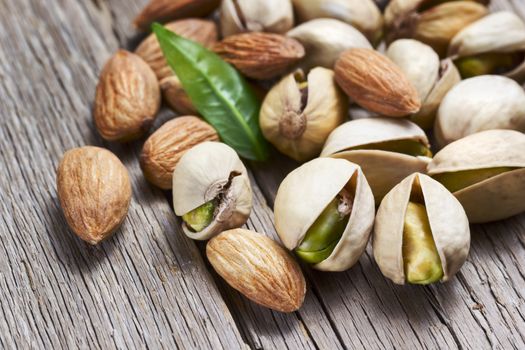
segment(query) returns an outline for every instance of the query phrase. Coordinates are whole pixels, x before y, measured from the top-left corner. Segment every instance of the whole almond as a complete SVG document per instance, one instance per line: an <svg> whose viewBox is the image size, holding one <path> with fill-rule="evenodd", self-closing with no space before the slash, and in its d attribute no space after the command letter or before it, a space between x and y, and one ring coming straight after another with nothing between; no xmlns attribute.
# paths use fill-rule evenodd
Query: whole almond
<svg viewBox="0 0 525 350"><path fill-rule="evenodd" d="M300 268L293 258L283 248L270 238L255 232L243 229L233 229L222 233L210 240L207 245L206 254L212 266L231 286L253 301L263 306L282 312L293 312L300 308L304 300L306 289L305 279Z"/></svg>
<svg viewBox="0 0 525 350"><path fill-rule="evenodd" d="M343 52L335 64L335 78L340 87L345 91L348 96L361 106L373 112L392 117L400 117L415 113L419 111L421 104L417 91L397 65L385 56L371 49L354 48Z"/></svg>
<svg viewBox="0 0 525 350"><path fill-rule="evenodd" d="M182 18L206 16L218 7L220 0L151 0L137 16L134 20L135 26L139 29L146 31L150 29L150 25L154 22L164 22Z"/></svg>
<svg viewBox="0 0 525 350"><path fill-rule="evenodd" d="M214 47L214 51L218 54L226 61L233 65L246 76L255 79L265 80L274 78L284 73L294 64L304 57L305 53L304 47L296 40L292 38L277 34L258 32L250 32L229 36L224 39Z"/></svg>
<svg viewBox="0 0 525 350"><path fill-rule="evenodd" d="M160 86L164 100L168 105L168 106L181 115L198 115L198 111L196 109L193 105L190 98L186 92L183 88L180 81L176 75L172 75L163 79L160 83Z"/></svg>
<svg viewBox="0 0 525 350"><path fill-rule="evenodd" d="M109 151L98 147L87 146L70 150L64 154L57 171L57 187L59 200L66 219L71 229L83 240L94 245L107 238L121 225L127 214L131 198L131 187L127 169L115 155Z"/></svg>
<svg viewBox="0 0 525 350"><path fill-rule="evenodd" d="M200 19L185 19L172 22L165 25L166 28L187 39L195 41L208 48L213 47L218 39L218 33L216 24L212 21ZM144 39L134 52L148 63L155 73L160 82L165 78L174 74L168 65L155 35L151 34L145 39Z"/></svg>
<svg viewBox="0 0 525 350"><path fill-rule="evenodd" d="M155 185L163 189L171 189L172 185L172 175L175 167L179 160L186 151L198 144L207 141L218 141L219 137L215 130L210 125L198 118L193 116L184 116L173 119L167 122L148 138L143 147L140 159L140 164L146 179Z"/></svg>
<svg viewBox="0 0 525 350"><path fill-rule="evenodd" d="M112 141L128 141L139 137L149 129L160 107L160 93L159 84L153 71L139 56L120 49L106 64L101 73L97 87L94 105L94 121L99 132L104 139Z"/></svg>

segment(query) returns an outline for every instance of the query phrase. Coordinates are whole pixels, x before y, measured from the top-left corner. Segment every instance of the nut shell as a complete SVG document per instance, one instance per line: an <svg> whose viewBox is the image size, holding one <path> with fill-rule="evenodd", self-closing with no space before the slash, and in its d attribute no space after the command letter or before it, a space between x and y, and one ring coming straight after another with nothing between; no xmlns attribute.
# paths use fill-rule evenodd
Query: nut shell
<svg viewBox="0 0 525 350"><path fill-rule="evenodd" d="M71 229L83 240L94 245L107 238L121 225L127 214L132 194L129 176L126 168L114 154L107 150L98 147L87 146L66 151L57 170L57 188L59 200L65 217Z"/></svg>
<svg viewBox="0 0 525 350"><path fill-rule="evenodd" d="M192 102L189 96L184 89L178 77L174 74L164 79L160 82L160 86L161 90L164 100L168 105L172 109L180 115L197 115L199 114Z"/></svg>
<svg viewBox="0 0 525 350"><path fill-rule="evenodd" d="M181 216L216 198L230 181L229 187L223 195L225 203L223 210L216 214L211 224L200 232L193 232L183 223L183 230L191 239L202 240L208 239L224 230L242 226L248 219L252 206L252 191L246 169L235 151L227 145L217 142L203 142L188 150L180 159L173 173L173 204L176 215Z"/></svg>
<svg viewBox="0 0 525 350"><path fill-rule="evenodd" d="M426 209L435 244L441 260L444 275L442 281L447 281L456 274L467 258L470 245L470 235L469 224L466 214L458 200L442 185L428 176L416 173L409 176L391 190L385 197L379 207L375 221L373 240L373 249L374 257L383 274L397 284L405 284L405 277L402 251L403 239L403 227L405 219L406 210L414 184L420 187L423 194Z"/></svg>
<svg viewBox="0 0 525 350"><path fill-rule="evenodd" d="M210 240L206 248L207 257L213 267L231 286L256 303L281 312L292 312L298 310L303 303L306 290L306 283L300 267L284 249L274 241L264 235L243 229L234 229L222 233Z"/></svg>
<svg viewBox="0 0 525 350"><path fill-rule="evenodd" d="M346 228L331 255L323 261L313 266L316 269L326 271L343 271L354 265L359 259L366 247L373 224L375 207L372 192L359 166L345 160L325 158L317 158L301 166L293 171L284 179L279 188L275 200L274 207L275 223L276 229L284 245L291 250L295 249L305 237L307 231L325 208L348 183L355 177L356 184L352 211Z"/></svg>

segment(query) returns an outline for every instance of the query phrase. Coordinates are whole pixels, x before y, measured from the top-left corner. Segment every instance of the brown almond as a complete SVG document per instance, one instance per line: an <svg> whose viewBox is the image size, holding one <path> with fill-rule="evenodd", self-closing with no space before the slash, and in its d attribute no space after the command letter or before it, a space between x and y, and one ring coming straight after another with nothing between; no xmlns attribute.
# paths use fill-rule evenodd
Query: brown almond
<svg viewBox="0 0 525 350"><path fill-rule="evenodd" d="M263 80L271 79L283 74L293 65L303 58L305 54L304 47L295 39L278 34L258 32L250 32L229 36L224 39L214 47L214 51L218 54L226 61L233 65L246 76L251 78Z"/></svg>
<svg viewBox="0 0 525 350"><path fill-rule="evenodd" d="M99 132L104 139L111 141L128 141L142 136L150 127L153 122L160 107L160 93L159 84L153 71L139 56L120 49L106 64L102 70L96 90L94 105L94 121Z"/></svg>
<svg viewBox="0 0 525 350"><path fill-rule="evenodd" d="M167 77L160 82L160 86L164 100L168 105L168 106L181 115L198 115L198 112L191 101L191 99L183 88L180 81L176 75L171 76Z"/></svg>
<svg viewBox="0 0 525 350"><path fill-rule="evenodd" d="M335 78L340 87L345 91L348 96L361 106L373 112L392 117L400 117L415 113L419 111L421 104L417 91L397 65L384 55L371 49L354 48L343 52L335 64Z"/></svg>
<svg viewBox="0 0 525 350"><path fill-rule="evenodd" d="M202 17L208 15L217 8L220 3L220 0L151 0L137 16L134 20L135 26L139 29L146 31L150 29L150 25L154 22L166 22L172 20L191 17Z"/></svg>
<svg viewBox="0 0 525 350"><path fill-rule="evenodd" d="M282 312L292 312L298 310L303 303L306 290L305 280L302 271L294 259L281 246L271 239L259 233L243 229L233 229L222 233L210 240L207 245L206 252L209 261L219 275L225 279L228 284L256 303L274 310Z"/></svg>
<svg viewBox="0 0 525 350"><path fill-rule="evenodd" d="M173 119L167 122L151 135L144 144L140 159L140 164L146 179L155 185L163 189L172 189L172 175L175 167L179 160L186 151L198 144L207 141L219 141L218 135L214 128L197 117L191 116L184 116Z"/></svg>
<svg viewBox="0 0 525 350"><path fill-rule="evenodd" d="M63 212L70 227L80 238L89 243L94 245L107 238L119 227L126 217L131 198L131 187L127 169L115 155L106 149L89 146L69 150L64 154L57 171L57 183L58 195Z"/></svg>

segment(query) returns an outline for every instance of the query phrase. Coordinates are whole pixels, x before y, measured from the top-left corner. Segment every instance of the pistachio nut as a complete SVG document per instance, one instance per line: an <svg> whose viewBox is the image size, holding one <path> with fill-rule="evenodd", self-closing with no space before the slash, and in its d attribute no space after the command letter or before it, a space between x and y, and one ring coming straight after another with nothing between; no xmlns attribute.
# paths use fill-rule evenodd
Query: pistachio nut
<svg viewBox="0 0 525 350"><path fill-rule="evenodd" d="M380 202L384 195L409 174L416 172L424 172L432 154L429 148L429 142L423 130L413 123L405 119L381 118L365 118L347 122L335 129L329 136L321 153L321 157L343 158L360 165L374 194L376 203Z"/></svg>
<svg viewBox="0 0 525 350"><path fill-rule="evenodd" d="M206 240L225 230L242 226L247 220L252 208L252 191L246 169L234 150L225 144L217 142L203 142L190 149L182 156L177 164L173 173L173 203L176 215L181 216L183 220L182 229L188 237L198 240Z"/></svg>
<svg viewBox="0 0 525 350"><path fill-rule="evenodd" d="M381 12L373 0L292 0L295 11L299 21L303 22L318 18L332 18L340 20L353 26L365 35L371 43L378 43L381 38L383 21Z"/></svg>
<svg viewBox="0 0 525 350"><path fill-rule="evenodd" d="M487 130L467 136L448 145L438 152L428 166L428 174L443 184L456 196L463 206L471 223L483 223L507 218L525 211L525 134L511 130Z"/></svg>
<svg viewBox="0 0 525 350"><path fill-rule="evenodd" d="M293 11L291 0L267 0L263 1L241 0L223 0L220 9L220 26L223 37L244 32L261 32L284 33L293 27L294 20Z"/></svg>
<svg viewBox="0 0 525 350"><path fill-rule="evenodd" d="M335 83L333 71L322 67L312 69L307 76L302 70L298 70L288 75L269 91L262 105L259 120L262 131L266 139L270 141L279 151L298 161L304 161L318 156L329 133L346 119L348 112L348 100Z"/></svg>
<svg viewBox="0 0 525 350"><path fill-rule="evenodd" d="M354 265L365 250L373 224L375 207L372 193L366 179L358 165L341 159L318 158L304 164L290 173L280 185L275 200L274 209L276 229L283 243L288 249L293 250L300 259L313 265L315 269L327 271L343 271Z"/></svg>
<svg viewBox="0 0 525 350"><path fill-rule="evenodd" d="M429 45L441 56L445 56L450 40L462 29L468 25L484 16L488 13L488 9L483 5L489 2L489 0L466 0L462 1L452 0L392 0L386 8L385 13L386 41L390 43L399 38L414 38Z"/></svg>
<svg viewBox="0 0 525 350"><path fill-rule="evenodd" d="M476 132L493 129L510 129L525 132L525 92L522 87L513 80L502 76L486 75L464 80L453 88L445 97L439 109L435 124L435 136L438 143L442 146Z"/></svg>
<svg viewBox="0 0 525 350"><path fill-rule="evenodd" d="M418 173L414 173L406 178L392 189L385 197L379 207L375 221L373 240L373 251L374 257L382 273L396 284L428 284L440 281L447 281L456 274L466 260L470 245L470 235L469 224L466 214L458 200L442 185L428 176Z"/></svg>
<svg viewBox="0 0 525 350"><path fill-rule="evenodd" d="M453 38L448 49L448 54L455 62L463 78L487 74L501 74L521 82L525 82L525 24L519 16L511 12L496 12L477 21L466 27Z"/></svg>
<svg viewBox="0 0 525 350"><path fill-rule="evenodd" d="M305 58L301 61L301 67L307 70L317 66L333 69L335 62L343 51L352 48L372 48L371 44L362 33L352 26L339 20L322 18L324 19L315 19L302 24L289 31L287 35L296 39L303 44L306 52Z"/></svg>
<svg viewBox="0 0 525 350"><path fill-rule="evenodd" d="M446 93L456 84L461 80L460 76L456 68L450 59L440 60L436 52L429 46L413 39L399 39L392 43L388 48L386 55L395 63L399 66L406 76L416 89L422 104L420 111L410 116L411 120L424 129L428 129L432 127L438 107Z"/></svg>

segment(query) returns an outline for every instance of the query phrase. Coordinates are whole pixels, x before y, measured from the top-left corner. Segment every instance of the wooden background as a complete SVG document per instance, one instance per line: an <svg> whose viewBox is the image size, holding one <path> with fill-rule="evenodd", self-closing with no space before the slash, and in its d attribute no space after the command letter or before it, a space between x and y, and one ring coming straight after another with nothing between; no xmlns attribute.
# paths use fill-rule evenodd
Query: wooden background
<svg viewBox="0 0 525 350"><path fill-rule="evenodd" d="M0 348L94 349L159 348L276 348L362 349L401 348L525 349L525 214L502 222L472 227L472 249L467 263L451 282L428 287L396 286L383 278L368 251L356 266L344 273L322 273L305 269L309 287L305 303L301 310L290 315L273 312L249 302L221 281L203 258L203 244L191 241L182 234L166 194L145 183L137 161L142 141L124 145L104 142L97 134L91 119L91 108L99 71L106 60L119 47L134 49L138 40L129 22L147 0L0 0L0 306ZM68 229L58 203L55 186L55 169L65 150L88 144L107 147L121 158L131 173L133 188L133 199L126 222L113 238L97 247L91 247L77 239ZM278 182L295 165L277 155L268 165L250 165L256 202L248 228L274 235L271 208ZM491 6L495 9L509 9L525 16L525 0L498 0ZM157 124L174 116L166 111Z"/></svg>

